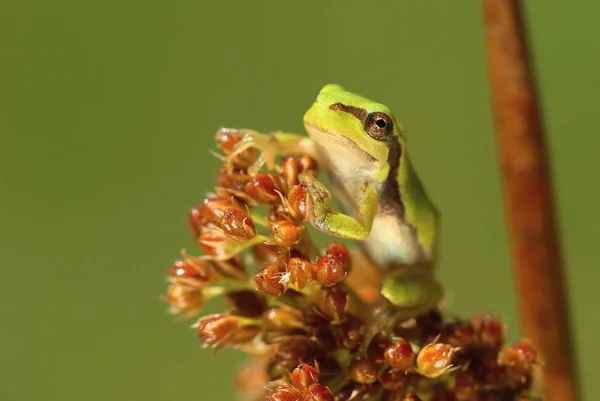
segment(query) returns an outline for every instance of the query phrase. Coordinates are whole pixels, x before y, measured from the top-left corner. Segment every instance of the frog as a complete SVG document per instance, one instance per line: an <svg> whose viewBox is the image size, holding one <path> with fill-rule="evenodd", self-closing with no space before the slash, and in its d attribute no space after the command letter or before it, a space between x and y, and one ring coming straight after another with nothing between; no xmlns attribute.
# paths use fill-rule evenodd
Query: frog
<svg viewBox="0 0 600 401"><path fill-rule="evenodd" d="M228 158L229 164L239 154L249 148L260 149L260 156L248 170L249 174L256 174L264 164L274 169L276 157L300 154L307 154L315 158L324 171L331 184L332 192L314 176L305 174L300 177L307 189L307 221L315 228L330 235L357 241L358 246L367 258L383 272L380 291L382 297L408 316L416 316L435 308L442 300L444 292L435 275L438 250L439 212L429 197L409 158L405 129L387 106L349 91L339 84L327 84L320 90L313 103L304 114L303 121L307 134L283 132L263 133L252 130L241 130L243 137ZM338 201L341 210L335 210L332 205L333 195Z"/></svg>

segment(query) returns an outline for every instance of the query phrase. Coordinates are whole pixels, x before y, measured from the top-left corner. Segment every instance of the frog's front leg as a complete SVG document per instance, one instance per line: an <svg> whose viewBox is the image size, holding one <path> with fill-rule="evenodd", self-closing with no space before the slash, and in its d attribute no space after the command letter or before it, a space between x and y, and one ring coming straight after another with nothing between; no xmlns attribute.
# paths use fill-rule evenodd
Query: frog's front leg
<svg viewBox="0 0 600 401"><path fill-rule="evenodd" d="M314 152L311 139L304 135L281 132L276 132L267 134L258 132L250 129L237 129L221 128L216 134L217 137L225 133L235 132L243 138L235 145L225 161L226 168L230 171L233 169L233 162L236 157L248 149L255 148L259 150L260 154L258 158L248 169L249 175L256 175L262 166L266 164L269 169L275 169L275 160L277 156L286 156L304 154L308 154L314 157Z"/></svg>
<svg viewBox="0 0 600 401"><path fill-rule="evenodd" d="M357 195L357 199L356 216L351 216L335 211L331 209L331 194L327 188L313 176L305 174L299 178L303 183L307 184L307 218L315 228L332 235L349 239L358 240L363 240L368 236L371 231L375 214L377 210L377 198L375 188L366 182L361 188L361 193Z"/></svg>

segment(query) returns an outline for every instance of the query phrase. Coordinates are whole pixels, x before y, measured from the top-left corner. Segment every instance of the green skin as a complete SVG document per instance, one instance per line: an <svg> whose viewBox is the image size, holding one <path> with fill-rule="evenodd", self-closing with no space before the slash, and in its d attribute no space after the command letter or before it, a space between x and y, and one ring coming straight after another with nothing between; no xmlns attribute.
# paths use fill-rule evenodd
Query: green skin
<svg viewBox="0 0 600 401"><path fill-rule="evenodd" d="M437 251L438 213L427 195L409 160L406 150L406 140L402 126L396 121L388 107L347 91L337 85L325 85L303 118L309 136L287 133L265 134L245 129L243 139L228 160L250 147L261 149L261 156L249 172L254 174L266 163L273 168L275 156L308 153L315 157L324 168L332 184L334 193L342 205L342 212L331 209L331 192L312 176L305 175L300 178L308 184L308 219L315 228L329 234L358 241L365 254L380 268L386 272L381 289L381 295L409 316L414 316L435 307L443 297L443 290L434 275L435 258Z"/></svg>

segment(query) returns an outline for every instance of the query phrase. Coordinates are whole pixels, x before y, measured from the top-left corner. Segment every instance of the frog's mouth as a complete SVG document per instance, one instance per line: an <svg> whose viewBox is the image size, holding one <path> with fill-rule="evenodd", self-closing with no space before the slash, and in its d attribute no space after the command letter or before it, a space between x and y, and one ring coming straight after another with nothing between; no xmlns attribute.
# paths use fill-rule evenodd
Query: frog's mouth
<svg viewBox="0 0 600 401"><path fill-rule="evenodd" d="M310 124L306 124L306 128L315 145L317 156L319 160L333 176L339 179L345 179L354 180L371 176L378 168L378 160L361 148L354 142L343 136L333 132L323 130L316 126Z"/></svg>
<svg viewBox="0 0 600 401"><path fill-rule="evenodd" d="M325 153L330 155L337 154L345 159L347 163L363 162L360 164L375 164L379 161L373 156L361 148L354 142L344 136L334 132L324 130L315 124L305 123L305 127L310 136L317 145L324 149L319 153Z"/></svg>

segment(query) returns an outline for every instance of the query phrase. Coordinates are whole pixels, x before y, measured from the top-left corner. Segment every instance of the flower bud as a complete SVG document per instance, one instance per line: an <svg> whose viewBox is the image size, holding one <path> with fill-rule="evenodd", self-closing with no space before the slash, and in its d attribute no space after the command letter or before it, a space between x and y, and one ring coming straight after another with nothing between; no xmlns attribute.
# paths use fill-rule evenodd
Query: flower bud
<svg viewBox="0 0 600 401"><path fill-rule="evenodd" d="M302 226L299 226L290 221L285 220L281 220L276 222L271 225L271 229L273 234L273 241L278 245L286 247L291 247L299 243L302 237L304 229Z"/></svg>
<svg viewBox="0 0 600 401"><path fill-rule="evenodd" d="M267 394L266 401L303 401L302 395L298 390L291 387L282 387L273 390Z"/></svg>
<svg viewBox="0 0 600 401"><path fill-rule="evenodd" d="M364 358L356 358L351 361L348 369L350 377L355 381L362 384L369 384L373 383L377 381L378 370L376 365L368 359Z"/></svg>
<svg viewBox="0 0 600 401"><path fill-rule="evenodd" d="M220 224L223 231L227 236L241 242L248 241L256 236L256 231L252 219L239 209L229 208L224 211Z"/></svg>
<svg viewBox="0 0 600 401"><path fill-rule="evenodd" d="M453 367L451 363L455 353L458 349L443 343L430 343L421 349L417 356L417 370L422 375L431 378L437 377L445 373Z"/></svg>
<svg viewBox="0 0 600 401"><path fill-rule="evenodd" d="M388 365L395 371L408 372L414 364L415 360L415 355L410 344L404 339L401 338L387 347L384 352L384 358Z"/></svg>
<svg viewBox="0 0 600 401"><path fill-rule="evenodd" d="M317 383L310 386L306 391L304 395L303 401L334 401L333 395L331 391L328 387Z"/></svg>
<svg viewBox="0 0 600 401"><path fill-rule="evenodd" d="M291 380L293 385L297 388L301 390L305 390L312 385L319 382L319 370L318 365L315 360L315 367L311 366L305 363L302 363L293 370L291 374Z"/></svg>
<svg viewBox="0 0 600 401"><path fill-rule="evenodd" d="M280 265L276 264L272 264L256 273L254 277L258 290L272 296L279 296L286 292L289 282L289 277L286 276L285 269L282 269Z"/></svg>
<svg viewBox="0 0 600 401"><path fill-rule="evenodd" d="M279 202L281 198L277 191L277 188L273 179L269 174L258 174L252 177L249 182L245 186L245 190L252 199L261 204L275 204Z"/></svg>
<svg viewBox="0 0 600 401"><path fill-rule="evenodd" d="M196 330L199 337L205 344L215 346L222 347L229 344L234 344L248 342L258 334L261 330L260 326L248 323L249 320L240 316L220 314L214 314L203 317L193 326Z"/></svg>
<svg viewBox="0 0 600 401"><path fill-rule="evenodd" d="M234 150L236 145L243 139L243 134L237 129L222 128L214 135L218 146L225 156L230 156ZM239 168L246 168L252 165L257 158L257 150L251 147L241 152L232 160L234 165Z"/></svg>
<svg viewBox="0 0 600 401"><path fill-rule="evenodd" d="M212 274L211 269L208 265L200 261L194 262L187 260L178 260L169 270L169 276L176 279L186 279L189 283L202 282L208 282L211 278Z"/></svg>
<svg viewBox="0 0 600 401"><path fill-rule="evenodd" d="M326 254L332 254L338 258L341 262L343 266L346 273L349 273L351 268L351 254L348 248L342 244L338 243L329 243L325 250Z"/></svg>
<svg viewBox="0 0 600 401"><path fill-rule="evenodd" d="M295 219L303 221L306 219L307 213L307 200L308 192L306 183L300 183L300 184L293 186L288 193L286 198L290 215Z"/></svg>
<svg viewBox="0 0 600 401"><path fill-rule="evenodd" d="M288 269L290 276L290 283L295 290L299 291L315 279L316 273L316 269L315 265L311 263L307 260L302 258L291 258L288 263Z"/></svg>
<svg viewBox="0 0 600 401"><path fill-rule="evenodd" d="M495 349L499 348L503 343L505 339L505 328L500 318L490 314L478 315L472 319L472 324L477 341L480 345L488 348Z"/></svg>
<svg viewBox="0 0 600 401"><path fill-rule="evenodd" d="M342 262L334 255L330 253L326 253L317 263L316 270L316 277L318 282L325 287L331 287L342 281L345 277L346 273Z"/></svg>
<svg viewBox="0 0 600 401"><path fill-rule="evenodd" d="M189 316L198 312L204 307L204 297L202 289L181 283L176 282L168 287L167 292L163 298L167 302L170 304L174 313L186 312Z"/></svg>

